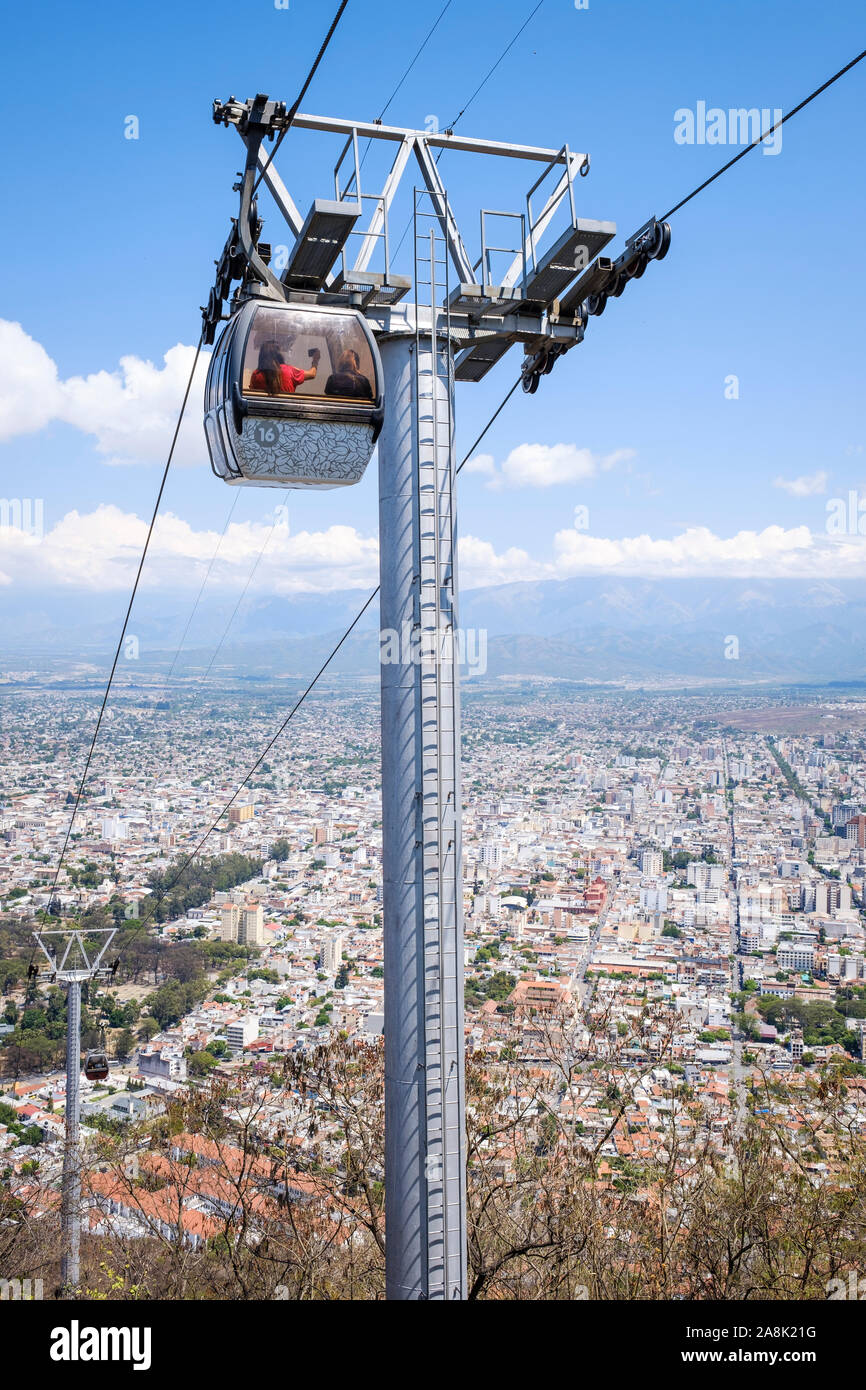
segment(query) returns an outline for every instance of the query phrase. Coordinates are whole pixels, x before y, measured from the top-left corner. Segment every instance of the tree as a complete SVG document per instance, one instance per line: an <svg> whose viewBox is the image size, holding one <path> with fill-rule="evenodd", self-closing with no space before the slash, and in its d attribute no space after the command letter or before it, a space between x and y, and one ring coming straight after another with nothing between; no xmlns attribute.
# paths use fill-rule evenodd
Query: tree
<svg viewBox="0 0 866 1390"><path fill-rule="evenodd" d="M194 1077L204 1077L218 1065L218 1060L209 1049L193 1053L188 1059L188 1066L189 1074Z"/></svg>
<svg viewBox="0 0 866 1390"><path fill-rule="evenodd" d="M129 1057L133 1050L135 1045L134 1035L129 1027L125 1027L120 1032L115 1042L115 1051L118 1058L125 1059Z"/></svg>

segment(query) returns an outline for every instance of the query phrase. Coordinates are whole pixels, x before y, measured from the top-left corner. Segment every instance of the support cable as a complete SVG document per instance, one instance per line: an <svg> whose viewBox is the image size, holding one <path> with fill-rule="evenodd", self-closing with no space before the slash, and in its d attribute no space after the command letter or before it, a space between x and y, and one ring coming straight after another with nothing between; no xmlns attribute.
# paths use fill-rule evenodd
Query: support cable
<svg viewBox="0 0 866 1390"><path fill-rule="evenodd" d="M527 27L544 4L544 0L538 0L538 2L482 79L467 101L447 128L447 130L453 130L457 123L465 113Z"/></svg>
<svg viewBox="0 0 866 1390"><path fill-rule="evenodd" d="M248 782L259 768L280 738L290 722L345 643L379 593L380 586L377 585L296 701L274 734L197 843L194 848L184 859L169 883L162 887L162 897L175 887ZM471 457L521 383L522 378L518 377L488 420L454 472L459 473ZM157 903L154 903L139 923L128 942L123 943L121 954L128 949L153 916Z"/></svg>
<svg viewBox="0 0 866 1390"><path fill-rule="evenodd" d="M456 116L446 128L446 132L451 132L478 95L544 3L544 0L538 0L538 2L515 33ZM397 256L405 240L413 220L410 216L393 253L393 259ZM435 157L435 162L438 166L446 147L441 147Z"/></svg>
<svg viewBox="0 0 866 1390"><path fill-rule="evenodd" d="M294 103L288 112L285 125L278 135L274 145L262 167L254 184L252 192L255 193L274 158L299 109L302 101L309 87L347 6L349 0L342 0L332 21L329 29Z"/></svg>
<svg viewBox="0 0 866 1390"><path fill-rule="evenodd" d="M440 23L453 1L447 0L437 18L427 33L376 119L378 125L383 121L384 117ZM360 161L359 169L362 169L373 144L373 139L371 136L368 140Z"/></svg>
<svg viewBox="0 0 866 1390"><path fill-rule="evenodd" d="M753 149L843 76L866 57L866 49L855 57L780 119L704 181L676 204L658 220L664 222L683 207Z"/></svg>
<svg viewBox="0 0 866 1390"><path fill-rule="evenodd" d="M194 602L178 645L173 657L162 687L161 699L167 694L169 684L185 641L199 606L215 562L240 498L240 492L236 491L223 528Z"/></svg>
<svg viewBox="0 0 866 1390"><path fill-rule="evenodd" d="M77 793L49 896L49 911L52 902L72 830L76 817L119 660L132 610L165 488L176 445L202 347L203 335L200 335L163 472L152 515L114 657Z"/></svg>
<svg viewBox="0 0 866 1390"><path fill-rule="evenodd" d="M204 674L201 678L196 688L189 709L193 708L200 694L210 675L214 665L221 651L229 631L242 604L277 525L276 512L275 508L275 518L267 535L253 563L245 584L221 635ZM282 495L282 503L278 503L277 506L285 504L288 498L289 488Z"/></svg>
<svg viewBox="0 0 866 1390"><path fill-rule="evenodd" d="M427 33L388 99L377 118L377 122L381 122L404 84L419 58L454 0L447 0L437 18Z"/></svg>

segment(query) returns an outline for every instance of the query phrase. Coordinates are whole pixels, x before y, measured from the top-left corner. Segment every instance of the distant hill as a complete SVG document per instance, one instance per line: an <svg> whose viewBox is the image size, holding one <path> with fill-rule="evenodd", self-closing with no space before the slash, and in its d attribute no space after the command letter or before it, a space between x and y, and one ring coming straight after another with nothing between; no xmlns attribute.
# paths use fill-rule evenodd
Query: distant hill
<svg viewBox="0 0 866 1390"><path fill-rule="evenodd" d="M490 675L532 675L590 680L678 676L698 679L856 681L866 676L866 581L607 578L508 584L463 592L460 607L462 627L487 631L487 670ZM364 591L341 591L334 594L252 597L242 603L223 642L213 669L253 675L306 675L316 668L368 596ZM0 666L77 658L100 663L114 646L125 606L124 595L31 595L0 613ZM138 638L140 669L165 669L173 658L190 613L192 600L145 592L133 615L129 630ZM233 595L204 599L196 614L176 668L178 675L200 673L210 664L237 601ZM374 603L334 663L334 673L371 672L376 670L378 611ZM739 659L726 659L725 650L734 650L738 643Z"/></svg>

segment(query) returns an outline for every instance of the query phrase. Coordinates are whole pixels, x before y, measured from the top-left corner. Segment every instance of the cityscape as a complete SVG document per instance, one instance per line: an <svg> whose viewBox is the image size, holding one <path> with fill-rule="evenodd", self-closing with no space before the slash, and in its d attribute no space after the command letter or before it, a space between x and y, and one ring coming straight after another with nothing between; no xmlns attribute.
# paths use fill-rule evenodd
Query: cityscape
<svg viewBox="0 0 866 1390"><path fill-rule="evenodd" d="M682 1165L730 1160L749 1127L756 1125L785 1178L823 1194L849 1185L851 1152L866 1128L866 700L858 692L565 690L520 679L468 686L464 701L464 1028L472 1075L485 1078L487 1095L468 1107L510 1121L485 1140L484 1171L520 1189L522 1144L536 1154L578 1153L597 1197L628 1195L651 1208L666 1154ZM293 1203L308 1221L330 1219L355 1251L369 1242L368 1221L349 1192L345 1114L331 1098L323 1059L364 1057L365 1086L381 1066L383 979L378 700L359 682L317 693L214 830L205 855L170 885L268 734L277 695L235 691L217 683L202 702L130 685L119 692L54 894L64 918L117 929L118 972L85 1003L84 1043L107 1048L109 1078L82 1084L86 1235L143 1251L167 1236L193 1251L261 1222L258 1241ZM0 887L3 908L2 1168L5 1190L39 1214L56 1208L63 1154L64 1043L54 988L26 975L33 928L45 919L93 698L24 682L4 695ZM219 1096L226 1114L244 1108L243 1141L226 1129L217 1141L165 1121L190 1109L192 1097ZM572 1296L600 1296L585 1269ZM383 1177L376 1136L367 1136L377 1183ZM374 1130L382 1095L370 1095L365 1123ZM794 1297L794 1260L779 1287ZM323 1144L333 1167L321 1180Z"/></svg>

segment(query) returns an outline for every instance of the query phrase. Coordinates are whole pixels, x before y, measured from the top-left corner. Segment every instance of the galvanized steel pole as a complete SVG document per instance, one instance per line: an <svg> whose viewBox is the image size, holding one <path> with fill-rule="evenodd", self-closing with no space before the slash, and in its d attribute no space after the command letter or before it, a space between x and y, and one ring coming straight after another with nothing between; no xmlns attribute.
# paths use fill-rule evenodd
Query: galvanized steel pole
<svg viewBox="0 0 866 1390"><path fill-rule="evenodd" d="M466 1296L465 1133L459 688L456 644L453 410L453 365L449 341L438 337L434 313L429 334L380 339L387 409L379 446L380 507L382 792L383 796L386 1283L389 1300L461 1299Z"/></svg>
<svg viewBox="0 0 866 1390"><path fill-rule="evenodd" d="M80 1087L81 981L75 978L69 981L67 988L66 1118L62 1184L62 1226L63 1244L61 1270L61 1285L65 1293L74 1292L80 1280L80 1225L81 1179L79 1139L80 1121Z"/></svg>

